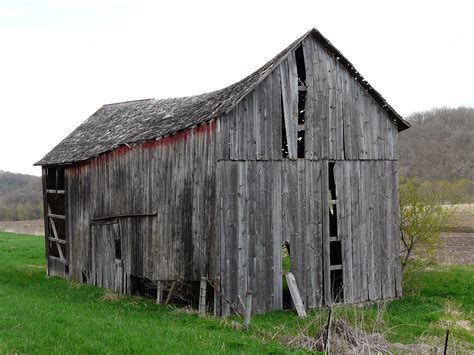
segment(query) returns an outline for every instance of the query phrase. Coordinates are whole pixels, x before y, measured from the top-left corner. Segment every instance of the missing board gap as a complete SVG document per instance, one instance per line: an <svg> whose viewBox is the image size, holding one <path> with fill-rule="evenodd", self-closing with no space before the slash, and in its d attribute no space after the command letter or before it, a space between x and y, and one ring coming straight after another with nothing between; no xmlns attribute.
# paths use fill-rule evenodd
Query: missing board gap
<svg viewBox="0 0 474 355"><path fill-rule="evenodd" d="M295 49L295 56L297 68L297 74L301 89L298 89L298 113L297 117L298 121L297 144L297 159L305 159L305 132L304 127L306 119L305 115L306 97L307 93L306 88L306 70L304 58L303 48L301 44Z"/></svg>
<svg viewBox="0 0 474 355"><path fill-rule="evenodd" d="M330 237L338 237L337 215L337 207L334 203L334 205L330 205L330 210L329 217L330 219L329 223L330 229Z"/></svg>
<svg viewBox="0 0 474 355"><path fill-rule="evenodd" d="M289 158L289 152L286 127L285 120L284 111L282 108L281 112L281 116L282 134L282 158ZM281 107L283 107L283 94L281 91Z"/></svg>
<svg viewBox="0 0 474 355"><path fill-rule="evenodd" d="M336 194L335 176L334 172L335 166L335 162L329 162L328 169L329 167L329 172L328 176L329 186L330 196L331 200L336 200L337 197Z"/></svg>
<svg viewBox="0 0 474 355"><path fill-rule="evenodd" d="M341 241L331 241L330 244L330 264L331 266L338 265L342 265L342 254Z"/></svg>
<svg viewBox="0 0 474 355"><path fill-rule="evenodd" d="M291 309L292 303L290 291L288 285L286 278L286 274L291 271L290 242L285 242L282 246L281 263L282 263L281 267L282 273L282 297L283 309Z"/></svg>
<svg viewBox="0 0 474 355"><path fill-rule="evenodd" d="M306 86L306 70L305 66L303 48L301 44L296 48L295 52L295 56L297 67L297 73L299 81L299 82L303 84L303 86Z"/></svg>
<svg viewBox="0 0 474 355"><path fill-rule="evenodd" d="M305 113L306 95L306 91L299 91L298 94L298 125L304 125L305 123Z"/></svg>
<svg viewBox="0 0 474 355"><path fill-rule="evenodd" d="M297 143L297 158L301 159L305 158L305 130L298 130Z"/></svg>

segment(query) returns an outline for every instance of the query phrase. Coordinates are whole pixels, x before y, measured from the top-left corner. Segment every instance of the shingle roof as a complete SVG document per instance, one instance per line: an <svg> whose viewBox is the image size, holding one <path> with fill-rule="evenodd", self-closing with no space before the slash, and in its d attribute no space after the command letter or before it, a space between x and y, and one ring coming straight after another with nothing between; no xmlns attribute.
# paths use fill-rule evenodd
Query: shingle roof
<svg viewBox="0 0 474 355"><path fill-rule="evenodd" d="M400 131L409 127L408 123L386 103L379 93L372 88L354 68L350 62L324 37L316 29L312 29L294 42L262 67L247 77L235 84L220 90L195 96L165 99L150 99L117 103L104 105L63 140L35 165L56 165L67 164L87 160L126 144L143 142L165 136L217 118L229 111L269 74L306 36L311 35L317 40L351 72L364 87L396 122Z"/></svg>

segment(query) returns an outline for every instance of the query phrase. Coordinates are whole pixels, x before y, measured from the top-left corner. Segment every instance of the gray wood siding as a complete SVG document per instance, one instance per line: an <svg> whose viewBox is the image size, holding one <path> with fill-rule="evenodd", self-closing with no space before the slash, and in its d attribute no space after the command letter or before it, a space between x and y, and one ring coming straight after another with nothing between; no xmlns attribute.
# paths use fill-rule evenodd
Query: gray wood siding
<svg viewBox="0 0 474 355"><path fill-rule="evenodd" d="M338 220L338 236L342 243L344 295L344 303L356 303L371 300L392 298L401 296L401 278L399 254L399 229L398 220L399 210L397 196L397 163L392 161L337 161L335 167Z"/></svg>
<svg viewBox="0 0 474 355"><path fill-rule="evenodd" d="M220 161L217 166L218 196L218 210L217 217L220 221L218 233L221 237L221 291L236 309L242 309L239 297L243 299L248 289L254 293L254 311L259 312L282 308L282 265L281 254L282 244L287 240L291 246L291 271L294 273L305 307L314 308L331 302L329 266L329 236L328 195L327 162L300 159L296 161ZM356 303L371 300L392 298L401 296L400 281L401 275L398 254L398 225L395 220L398 215L397 188L397 167L394 161L337 161L334 170L336 186L338 219L338 238L342 245L344 296L344 303ZM223 305L223 314L229 314L229 305Z"/></svg>
<svg viewBox="0 0 474 355"><path fill-rule="evenodd" d="M266 78L230 112L217 121L217 207L218 231L221 241L221 291L234 307L242 310L239 297L243 299L248 288L254 293L254 310L260 312L282 307L281 247L285 241L291 244L291 266L306 307L313 308L332 302L331 285L329 201L329 162L334 161L338 199L336 203L338 227L337 239L341 241L344 302L353 303L401 296L401 278L398 250L397 150L397 126L380 106L335 58L330 55L314 38L308 37L302 43L306 74L305 129L305 159L297 159L298 103L298 78L295 50ZM285 133L288 144L288 158L282 158L282 137ZM228 314L231 308L222 302L222 314Z"/></svg>
<svg viewBox="0 0 474 355"><path fill-rule="evenodd" d="M219 204L217 217L220 221L218 233L221 237L221 290L237 310L242 308L238 296L243 299L248 289L254 293L254 310L258 312L282 308L282 245L285 240L291 242L291 268L295 276L306 306L313 308L323 304L322 285L322 212L321 203L322 179L321 162L301 160L297 161L220 161L217 166L217 180L222 182L218 187ZM228 314L230 310L229 305L223 305L223 314Z"/></svg>
<svg viewBox="0 0 474 355"><path fill-rule="evenodd" d="M199 280L201 276L208 276L211 280L216 278L216 251L218 247L215 236L215 122L164 139L134 146L130 149L123 147L80 165L66 168L68 204L67 220L69 240L71 278L82 282L82 272L86 271L91 281L100 276L94 275L91 252L93 247L91 220L96 217L130 213L136 214L157 212L157 216L117 218L122 240L122 254L125 273L156 280Z"/></svg>
<svg viewBox="0 0 474 355"><path fill-rule="evenodd" d="M350 74L347 70L320 45L311 36L302 42L306 72L305 133L305 158L312 160L328 159L333 160L397 160L398 133L396 124L380 106ZM296 159L296 143L298 124L297 104L298 88L295 54L293 50L285 60L229 113L218 120L218 159L245 160L282 160L282 115L283 113L288 143L289 159Z"/></svg>

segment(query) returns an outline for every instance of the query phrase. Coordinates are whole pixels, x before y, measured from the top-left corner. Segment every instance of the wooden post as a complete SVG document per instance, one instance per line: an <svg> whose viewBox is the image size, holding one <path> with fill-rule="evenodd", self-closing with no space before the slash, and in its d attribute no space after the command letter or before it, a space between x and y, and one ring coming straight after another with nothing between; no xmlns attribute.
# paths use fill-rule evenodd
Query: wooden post
<svg viewBox="0 0 474 355"><path fill-rule="evenodd" d="M300 318L304 318L307 316L304 305L299 292L294 275L290 272L286 273L286 278L287 282L290 292L293 303Z"/></svg>
<svg viewBox="0 0 474 355"><path fill-rule="evenodd" d="M246 301L244 319L244 328L247 329L249 328L251 319L252 307L252 293L251 291L247 291L246 296Z"/></svg>
<svg viewBox="0 0 474 355"><path fill-rule="evenodd" d="M170 300L176 284L176 281L172 281L172 283L167 296L164 304L165 306L168 305L168 304Z"/></svg>
<svg viewBox="0 0 474 355"><path fill-rule="evenodd" d="M332 305L329 309L328 319L326 329L326 337L324 347L324 351L329 354L330 353L329 349L331 330L332 312Z"/></svg>
<svg viewBox="0 0 474 355"><path fill-rule="evenodd" d="M206 313L206 300L207 282L207 278L205 277L201 277L200 285L199 304L199 314L201 317L205 315Z"/></svg>
<svg viewBox="0 0 474 355"><path fill-rule="evenodd" d="M157 282L157 289L156 304L162 304L163 302L163 285L161 281L159 279Z"/></svg>

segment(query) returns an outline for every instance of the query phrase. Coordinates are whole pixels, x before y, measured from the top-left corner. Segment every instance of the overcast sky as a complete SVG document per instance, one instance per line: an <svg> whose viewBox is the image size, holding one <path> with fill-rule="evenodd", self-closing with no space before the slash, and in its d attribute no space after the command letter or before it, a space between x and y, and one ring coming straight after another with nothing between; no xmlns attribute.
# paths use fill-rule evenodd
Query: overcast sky
<svg viewBox="0 0 474 355"><path fill-rule="evenodd" d="M333 1L327 0L293 1L204 1L41 0L0 0L0 170L40 175L40 168L31 166L103 104L138 99L184 96L216 90L238 81L258 68L312 27L318 28L356 67L402 116L440 106L474 106L474 5L474 1Z"/></svg>

